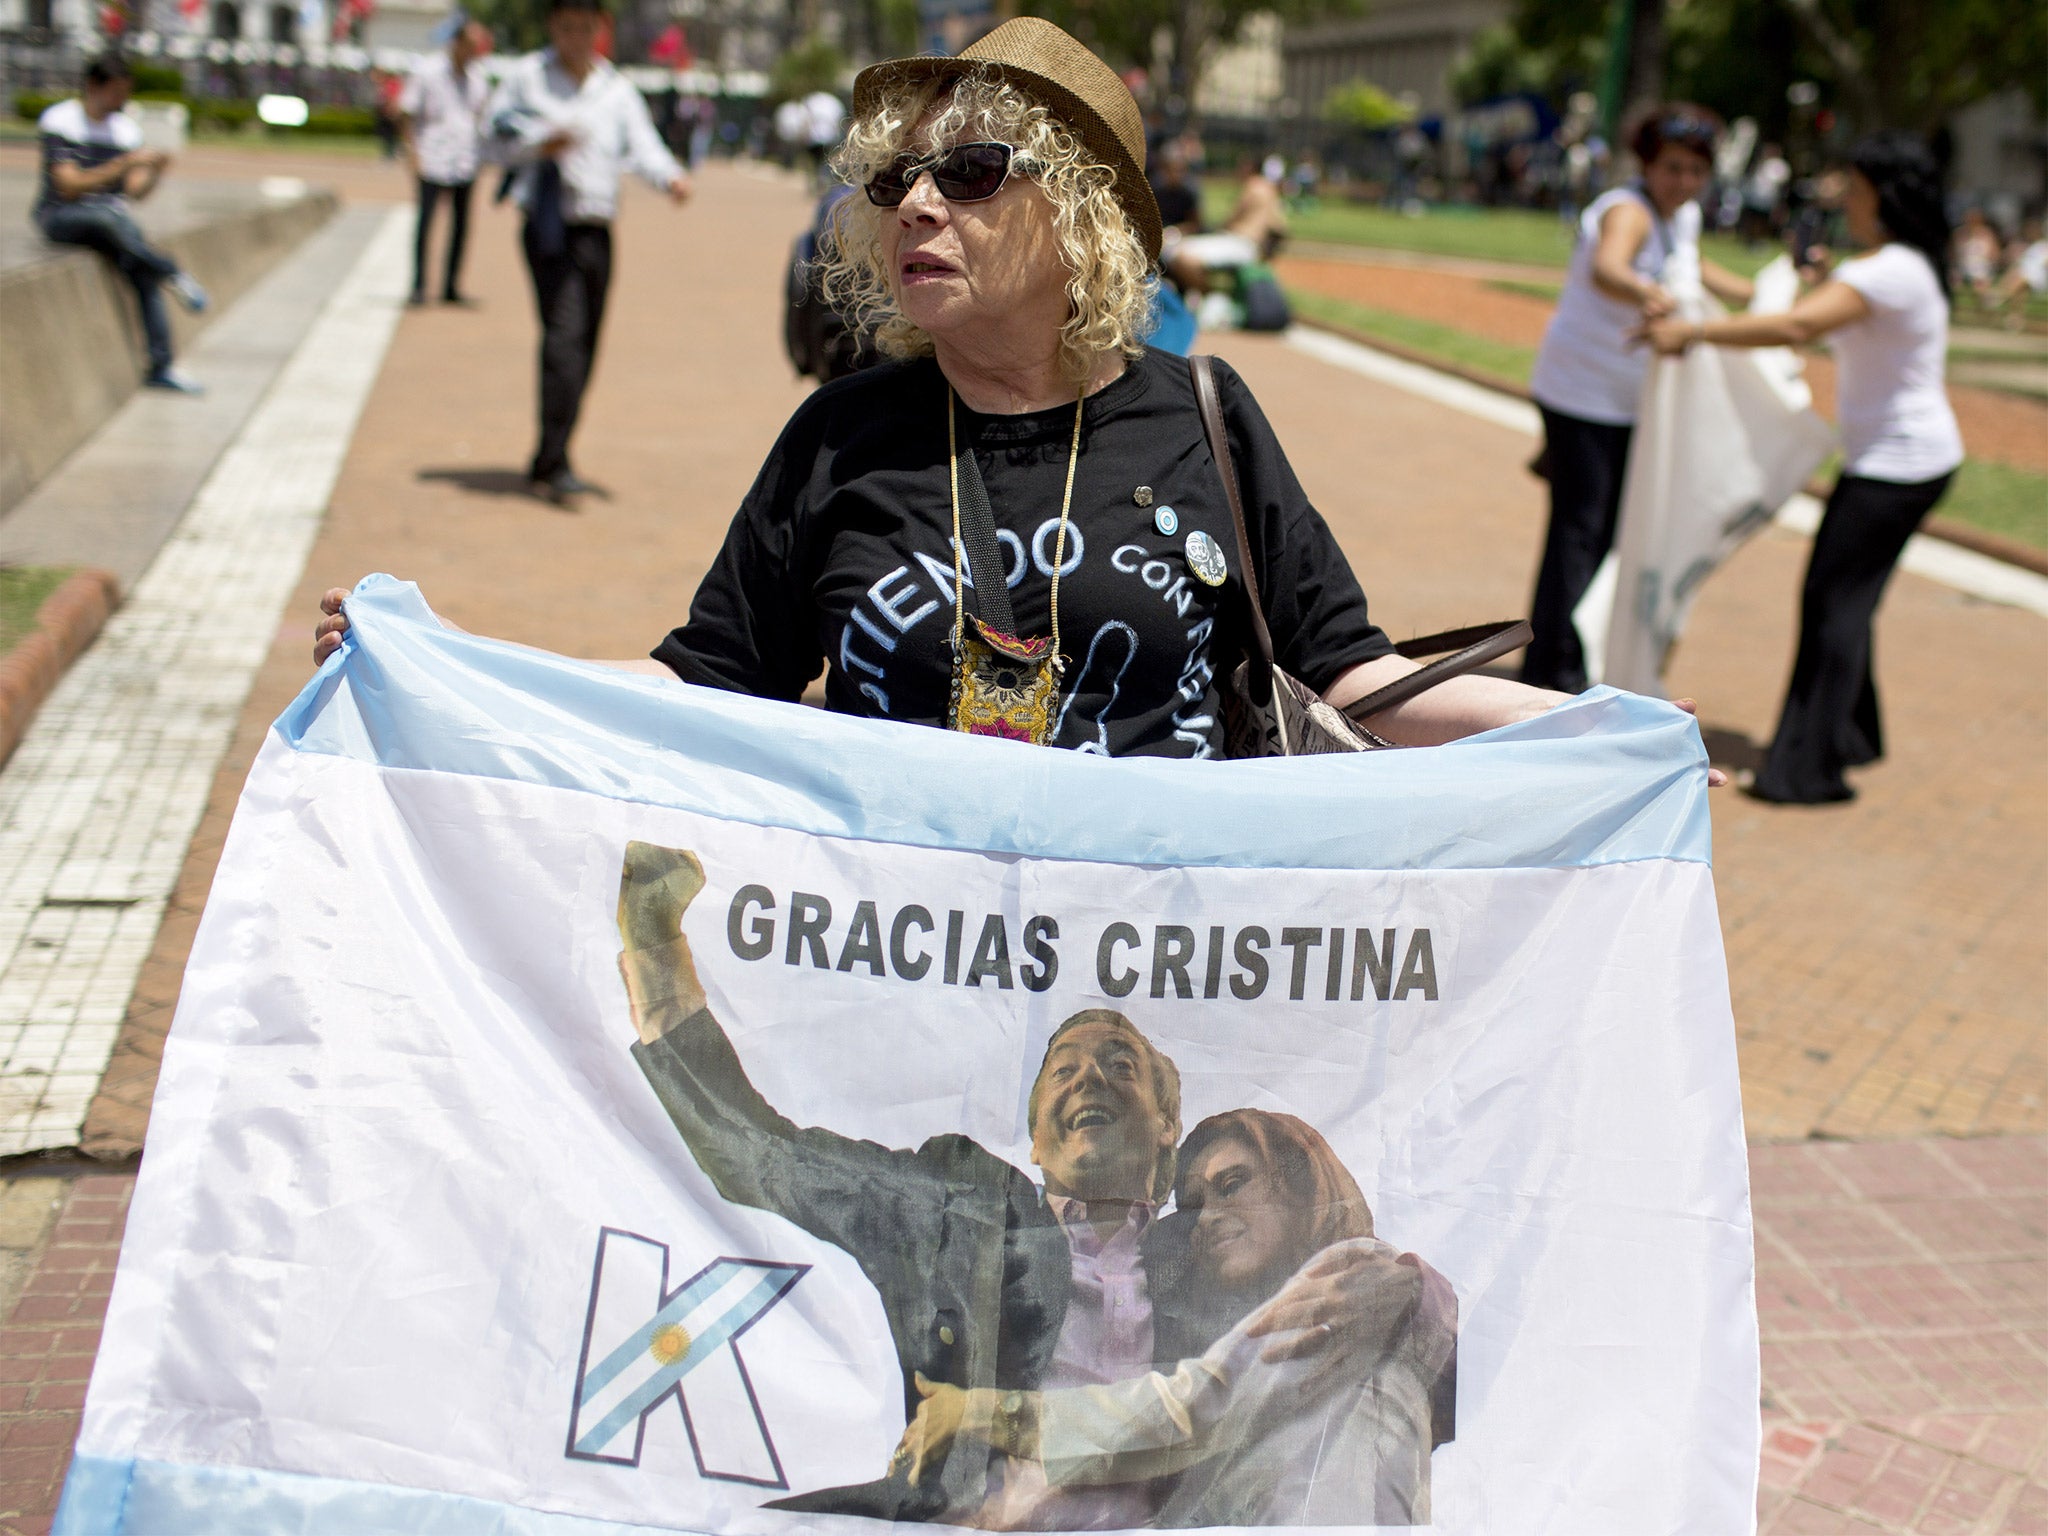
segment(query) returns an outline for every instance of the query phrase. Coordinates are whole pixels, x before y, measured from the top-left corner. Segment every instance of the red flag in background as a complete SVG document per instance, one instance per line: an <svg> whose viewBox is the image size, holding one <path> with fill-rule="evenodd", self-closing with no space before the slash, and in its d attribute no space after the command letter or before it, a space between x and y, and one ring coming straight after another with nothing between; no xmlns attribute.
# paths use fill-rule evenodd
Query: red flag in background
<svg viewBox="0 0 2048 1536"><path fill-rule="evenodd" d="M672 23L654 40L649 49L649 57L652 62L674 70L688 69L693 63L693 52L679 24Z"/></svg>
<svg viewBox="0 0 2048 1536"><path fill-rule="evenodd" d="M351 35L354 23L360 20L366 21L375 11L375 0L344 0L335 9L333 28L333 40L342 42Z"/></svg>

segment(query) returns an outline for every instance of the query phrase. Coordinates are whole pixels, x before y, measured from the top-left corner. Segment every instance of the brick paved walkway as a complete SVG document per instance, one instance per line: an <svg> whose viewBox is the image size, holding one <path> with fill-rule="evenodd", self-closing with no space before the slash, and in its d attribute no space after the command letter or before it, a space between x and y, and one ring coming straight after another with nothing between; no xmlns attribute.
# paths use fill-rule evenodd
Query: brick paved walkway
<svg viewBox="0 0 2048 1536"><path fill-rule="evenodd" d="M1766 1439L1760 1507L1767 1532L1900 1531L1936 1536L1987 1531L2048 1532L2048 1141L2032 1137L1759 1147L1751 1154L1765 1389Z"/></svg>
<svg viewBox="0 0 2048 1536"><path fill-rule="evenodd" d="M0 1188L0 1259L35 1252L39 1259L0 1326L0 1536L39 1536L48 1529L76 1433L112 1281L134 1180L132 1174L97 1174L74 1178L24 1176Z"/></svg>
<svg viewBox="0 0 2048 1536"><path fill-rule="evenodd" d="M2048 879L2047 622L1901 576L1883 613L1880 667L1894 740L1855 806L1814 813L1719 799L1717 863L1752 1135L1754 1150L1769 1438L1763 1506L1769 1531L2048 1531L2048 1136L2048 1057L2041 1034ZM88 1124L87 1147L113 1157L138 1147L182 964L243 773L269 721L303 682L316 593L379 568L419 580L438 610L464 626L580 655L636 655L679 617L739 498L802 389L781 358L774 314L783 253L807 209L790 182L721 168L680 214L635 191L626 199L611 320L578 449L579 467L612 493L569 515L518 494L517 469L529 448L534 331L508 216L482 208L472 232L474 312L429 309L405 316L330 502L332 509L224 760ZM1397 635L1522 611L1543 513L1523 436L1341 373L1268 339L1232 337L1220 345L1247 376ZM0 1411L0 1531L41 1529L70 1433L62 1386L89 1340L106 1240L124 1180L71 1182L54 1243L10 1246L16 1202L0 1197L0 1280L48 1252L0 1337L10 1393ZM1804 540L1776 531L1756 540L1706 590L1672 681L1699 696L1716 756L1738 763L1769 733L1790 652ZM1806 1142L1813 1132L1843 1138L2027 1132L1987 1141ZM22 1213L53 1197L42 1187L18 1197ZM10 1192L43 1180L18 1167Z"/></svg>

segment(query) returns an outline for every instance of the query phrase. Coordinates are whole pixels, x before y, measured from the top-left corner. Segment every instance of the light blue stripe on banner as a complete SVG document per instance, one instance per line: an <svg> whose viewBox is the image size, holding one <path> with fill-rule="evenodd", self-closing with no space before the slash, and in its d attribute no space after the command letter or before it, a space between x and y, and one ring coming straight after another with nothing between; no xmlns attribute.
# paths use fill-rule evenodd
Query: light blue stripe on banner
<svg viewBox="0 0 2048 1536"><path fill-rule="evenodd" d="M623 1523L529 1509L471 1497L364 1482L253 1469L186 1465L142 1460L130 1462L80 1456L74 1459L52 1536L350 1536L636 1536L678 1532L686 1528Z"/></svg>
<svg viewBox="0 0 2048 1536"><path fill-rule="evenodd" d="M789 1284L788 1270L770 1272L696 1338L682 1358L654 1371L578 1442L577 1450L590 1454L600 1450L644 1413L681 1378L726 1344L745 1319L751 1319ZM608 1381L635 1358L623 1345L600 1369L609 1368ZM662 1321L682 1316L680 1309L664 1308ZM580 1399L587 1401L596 1389L586 1384ZM644 1343L638 1353L648 1354Z"/></svg>
<svg viewBox="0 0 2048 1536"><path fill-rule="evenodd" d="M733 1278L734 1272L741 1267L729 1261L720 1261L687 1286L592 1369L585 1378L579 1397L584 1402L603 1390L623 1370L637 1358L649 1353L655 1333L665 1325L679 1322L701 1302Z"/></svg>
<svg viewBox="0 0 2048 1536"><path fill-rule="evenodd" d="M276 723L294 749L380 764L563 787L733 820L864 840L1131 864L1380 869L1566 867L1656 858L1710 859L1705 753L1693 720L1670 704L1601 688L1534 720L1435 749L1250 762L1112 760L888 722L858 719L613 671L442 628L413 585L373 575L350 598L351 637Z"/></svg>

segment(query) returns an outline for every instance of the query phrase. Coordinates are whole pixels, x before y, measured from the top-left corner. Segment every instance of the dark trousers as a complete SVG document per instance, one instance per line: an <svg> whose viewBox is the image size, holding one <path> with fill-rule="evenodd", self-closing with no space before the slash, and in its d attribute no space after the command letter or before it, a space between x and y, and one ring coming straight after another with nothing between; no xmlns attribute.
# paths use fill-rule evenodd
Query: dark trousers
<svg viewBox="0 0 2048 1536"><path fill-rule="evenodd" d="M1853 793L1843 777L1844 769L1878 760L1884 749L1873 671L1872 622L1884 588L1908 540L1948 487L1951 475L1909 485L1845 475L1837 481L1814 541L1803 588L1800 636L1791 681L1775 737L1755 783L1755 793L1770 800L1809 803L1848 799Z"/></svg>
<svg viewBox="0 0 2048 1536"><path fill-rule="evenodd" d="M473 182L442 184L421 179L418 184L419 203L414 256L413 294L423 298L427 292L428 242L437 204L445 195L452 211L444 266L443 297L452 300L458 296L460 270L465 247Z"/></svg>
<svg viewBox="0 0 2048 1536"><path fill-rule="evenodd" d="M1615 540L1632 426L1595 423L1540 407L1545 433L1544 461L1550 489L1551 513L1530 616L1534 634L1523 661L1522 680L1533 685L1577 694L1588 686L1583 649L1571 616Z"/></svg>
<svg viewBox="0 0 2048 1536"><path fill-rule="evenodd" d="M161 284L181 270L173 258L149 245L133 218L113 206L72 203L52 205L41 212L38 219L45 236L53 242L87 247L107 257L134 289L138 301L150 373L154 376L168 370L172 361L171 335Z"/></svg>
<svg viewBox="0 0 2048 1536"><path fill-rule="evenodd" d="M529 220L522 235L542 327L539 362L540 435L529 473L537 480L552 479L569 468L567 450L593 364L609 286L611 263L611 233L608 225L568 224L560 251L549 253Z"/></svg>

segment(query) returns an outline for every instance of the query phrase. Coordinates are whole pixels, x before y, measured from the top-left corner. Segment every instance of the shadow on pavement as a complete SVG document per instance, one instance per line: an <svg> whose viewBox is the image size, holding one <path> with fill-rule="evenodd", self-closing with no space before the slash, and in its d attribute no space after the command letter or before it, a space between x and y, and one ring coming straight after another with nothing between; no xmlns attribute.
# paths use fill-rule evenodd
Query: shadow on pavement
<svg viewBox="0 0 2048 1536"><path fill-rule="evenodd" d="M532 482L525 471L517 469L478 467L457 467L453 468L422 468L415 477L420 481L450 484L473 494L540 500L547 499L536 493Z"/></svg>
<svg viewBox="0 0 2048 1536"><path fill-rule="evenodd" d="M1702 723L1700 730L1711 763L1721 768L1733 770L1756 770L1761 768L1765 754L1765 747L1755 741L1745 733L1735 729Z"/></svg>

